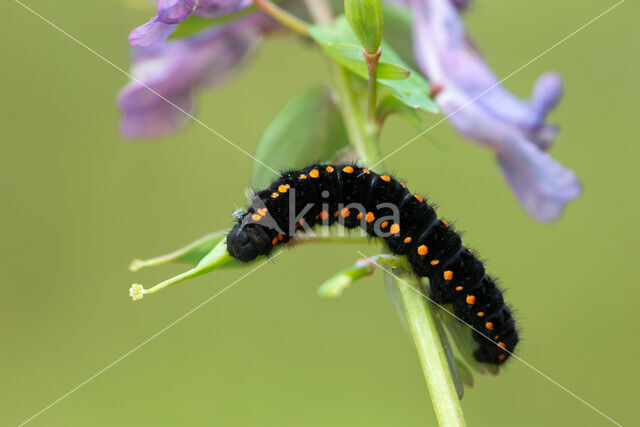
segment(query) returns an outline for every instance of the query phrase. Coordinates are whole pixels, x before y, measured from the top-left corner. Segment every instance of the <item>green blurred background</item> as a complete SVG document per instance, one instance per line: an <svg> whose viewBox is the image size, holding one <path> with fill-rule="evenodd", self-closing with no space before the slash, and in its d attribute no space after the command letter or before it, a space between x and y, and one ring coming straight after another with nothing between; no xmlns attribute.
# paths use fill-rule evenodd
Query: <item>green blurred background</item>
<svg viewBox="0 0 640 427"><path fill-rule="evenodd" d="M230 213L242 204L251 160L200 126L191 124L182 133L154 143L123 143L116 130L115 94L128 78L10 0L2 4L1 128L3 137L0 173L1 281L0 424L16 426L250 270L227 270L213 273L133 304L126 292L133 281L150 285L182 270L178 265L131 273L126 269L131 258L155 256L231 223ZM517 355L622 424L637 423L638 343L636 336L640 267L637 259L640 230L638 222L638 108L638 4L628 1L510 79L506 85L521 97L529 94L536 76L550 69L563 74L567 93L551 120L563 125L554 156L577 171L584 183L584 197L570 205L563 219L552 225L537 224L524 214L502 179L490 153L464 142L445 124L391 158L387 166L441 205L440 213L457 221L469 245L479 248L508 291L507 299L516 309L523 340ZM376 254L378 247L317 245L290 250L31 421L42 426L185 425L273 425L416 426L436 423L414 347L387 298L380 275L358 283L337 301L317 298L316 289L324 279L359 257L355 250ZM261 132L279 107L299 90L328 80L325 62L317 52L289 37L266 41L252 64L226 87L199 96L198 118L251 152ZM475 1L465 20L496 74L503 77L608 8L614 1ZM469 425L606 425L610 422L524 364L513 359L498 377L476 376L475 388L467 389L463 404ZM94 2L29 0L27 4L119 66L128 67L127 33L150 16L122 0ZM389 153L417 133L402 121L394 118L383 133L383 151Z"/></svg>

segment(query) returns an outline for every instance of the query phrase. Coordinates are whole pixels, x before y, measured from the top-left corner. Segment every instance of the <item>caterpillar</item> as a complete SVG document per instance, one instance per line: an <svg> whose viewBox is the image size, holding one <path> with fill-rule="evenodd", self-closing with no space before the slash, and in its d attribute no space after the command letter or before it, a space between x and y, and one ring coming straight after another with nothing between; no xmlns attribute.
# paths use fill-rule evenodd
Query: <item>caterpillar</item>
<svg viewBox="0 0 640 427"><path fill-rule="evenodd" d="M285 172L265 190L256 193L247 210L236 213L237 223L227 236L227 250L231 256L242 262L249 262L261 255L268 255L278 245L288 242L299 231L309 232L316 225L329 226L337 222L347 228L363 227L370 236L383 238L392 254L406 255L415 275L429 278L431 299L439 304L452 304L454 313L460 319L473 327L473 338L479 345L473 356L479 361L498 365L504 363L513 351L518 341L518 335L512 315L495 283L485 272L484 267L471 250L462 245L461 238L445 220L438 219L434 208L420 195L411 193L405 184L388 175L381 175L353 164L334 165L314 164L303 169Z"/></svg>

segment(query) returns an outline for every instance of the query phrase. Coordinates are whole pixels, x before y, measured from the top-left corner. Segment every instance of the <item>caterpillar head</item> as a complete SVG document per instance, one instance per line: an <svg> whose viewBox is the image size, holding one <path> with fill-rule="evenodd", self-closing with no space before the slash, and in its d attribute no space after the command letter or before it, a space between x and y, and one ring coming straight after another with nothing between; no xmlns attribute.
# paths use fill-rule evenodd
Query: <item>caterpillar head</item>
<svg viewBox="0 0 640 427"><path fill-rule="evenodd" d="M241 228L240 224L238 224L229 232L226 239L227 243L227 250L230 255L242 262L248 262L254 260L258 255L258 250L249 235L246 229Z"/></svg>

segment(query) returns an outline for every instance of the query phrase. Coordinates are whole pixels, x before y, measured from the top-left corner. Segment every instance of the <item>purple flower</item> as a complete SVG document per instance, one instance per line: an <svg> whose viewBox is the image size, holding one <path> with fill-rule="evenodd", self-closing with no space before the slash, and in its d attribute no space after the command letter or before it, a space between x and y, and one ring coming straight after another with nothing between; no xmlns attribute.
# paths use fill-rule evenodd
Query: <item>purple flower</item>
<svg viewBox="0 0 640 427"><path fill-rule="evenodd" d="M433 87L440 89L435 98L443 113L452 116L448 119L459 133L490 148L495 152L502 171L520 202L530 215L541 221L552 221L560 216L566 203L578 197L581 192L581 186L574 172L566 168L543 151L551 146L557 134L557 128L545 123L546 114L559 102L563 88L561 78L554 74L546 74L540 77L529 101L520 100L505 89L481 57L469 40L460 17L451 0L409 0L414 14L414 48L418 65L428 78Z"/></svg>
<svg viewBox="0 0 640 427"><path fill-rule="evenodd" d="M186 116L176 106L187 112L191 111L192 103L191 99L193 90L203 85L216 86L224 82L229 76L229 72L245 55L249 49L259 42L263 33L277 27L276 23L261 13L255 13L220 26L216 26L202 32L192 38L170 41L156 46L135 48L134 52L132 74L135 79L127 84L121 91L118 98L118 105L122 114L120 126L121 133L128 138L150 138L162 136L177 130Z"/></svg>
<svg viewBox="0 0 640 427"><path fill-rule="evenodd" d="M151 46L158 43L164 42L171 34L174 30L177 24L187 19L192 13L205 18L214 18L236 12L250 5L252 0L159 0L157 6L157 15L149 22L133 30L129 37L130 44L136 46Z"/></svg>

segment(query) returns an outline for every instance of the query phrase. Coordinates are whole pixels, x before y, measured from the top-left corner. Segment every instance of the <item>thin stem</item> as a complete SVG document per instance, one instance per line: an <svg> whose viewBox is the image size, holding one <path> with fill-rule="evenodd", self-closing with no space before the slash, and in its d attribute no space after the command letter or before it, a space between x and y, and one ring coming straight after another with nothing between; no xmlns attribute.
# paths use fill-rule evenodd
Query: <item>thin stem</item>
<svg viewBox="0 0 640 427"><path fill-rule="evenodd" d="M381 53L381 49L378 49L377 53L373 54L369 54L366 50L363 49L363 53L366 62L369 75L368 84L368 112L369 122L371 126L375 126L376 120L377 90L377 72L379 60Z"/></svg>
<svg viewBox="0 0 640 427"><path fill-rule="evenodd" d="M333 15L330 4L324 0L304 0L306 6L315 22L322 25L326 25L332 22L333 18Z"/></svg>
<svg viewBox="0 0 640 427"><path fill-rule="evenodd" d="M440 338L439 330L441 326L433 311L432 307L421 294L419 280L405 281L396 279L396 285L400 294L403 307L420 360L439 424L443 426L462 426L466 425L455 385L451 375L450 369L443 343Z"/></svg>
<svg viewBox="0 0 640 427"><path fill-rule="evenodd" d="M374 137L373 126L368 126L363 118L355 95L351 87L347 70L331 59L329 59L329 65L338 99L338 105L344 118L347 131L351 143L355 148L359 156L359 160L365 165L370 165L379 161L382 157L377 142ZM313 19L317 23L323 25L329 25L332 21L332 13L329 4L324 0L305 0L305 3ZM383 164L378 164L379 169L383 168Z"/></svg>
<svg viewBox="0 0 640 427"><path fill-rule="evenodd" d="M268 0L253 0L254 4L260 9L285 26L303 35L307 36L309 35L308 24L302 20Z"/></svg>
<svg viewBox="0 0 640 427"><path fill-rule="evenodd" d="M384 164L378 163L382 156L380 150L371 128L366 123L360 110L357 100L350 83L348 71L334 61L330 59L330 71L332 75L337 96L338 96L338 105L344 119L345 125L351 142L359 156L360 162L365 165L377 164L376 169L384 169Z"/></svg>
<svg viewBox="0 0 640 427"><path fill-rule="evenodd" d="M410 328L431 396L439 423L448 426L464 426L465 422L446 354L440 335L442 329L432 308L421 294L407 284L398 285L406 318ZM359 156L361 162L368 165L375 164L382 170L381 155L373 126L367 126L352 89L348 72L334 61L330 59L330 70L333 78L339 106L352 144ZM325 26L332 21L331 11L326 0L304 0L314 21Z"/></svg>

